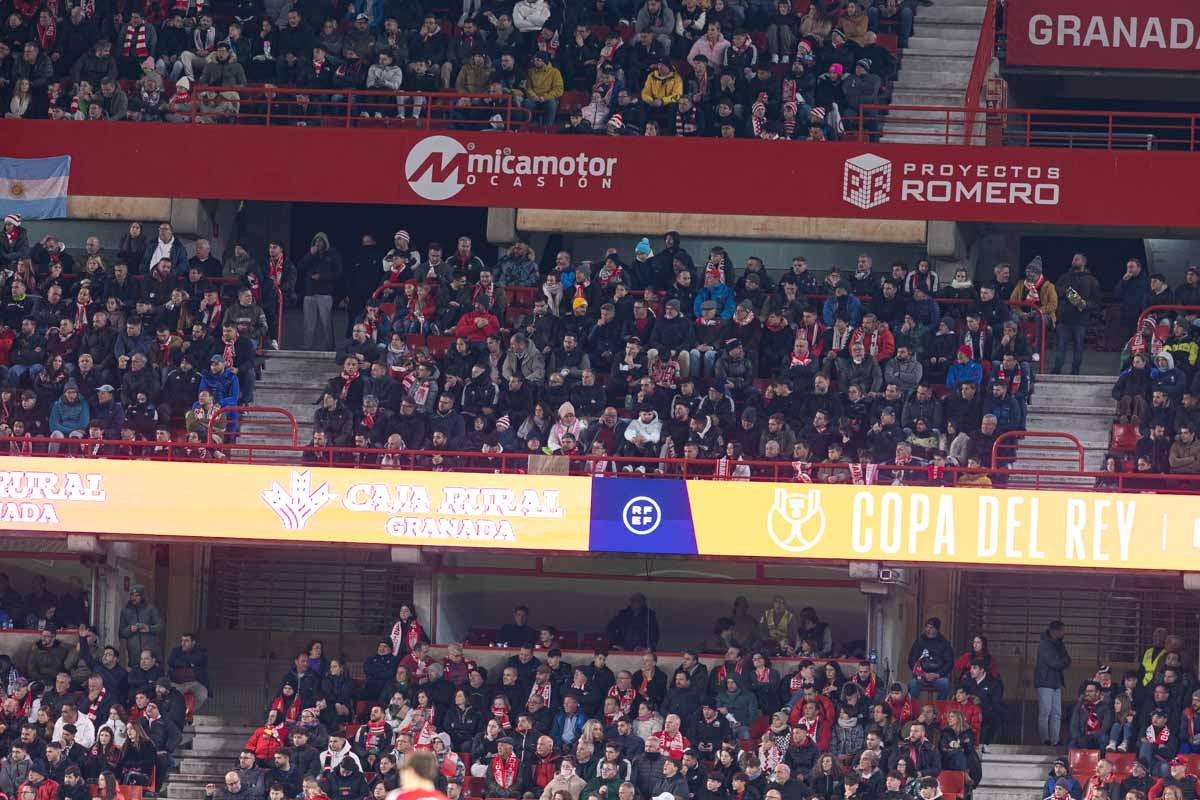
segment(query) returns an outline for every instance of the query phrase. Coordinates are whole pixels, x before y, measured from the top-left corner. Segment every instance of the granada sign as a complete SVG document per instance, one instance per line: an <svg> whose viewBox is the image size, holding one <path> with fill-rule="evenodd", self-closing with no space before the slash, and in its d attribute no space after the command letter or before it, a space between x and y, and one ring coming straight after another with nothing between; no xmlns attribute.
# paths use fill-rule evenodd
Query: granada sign
<svg viewBox="0 0 1200 800"><path fill-rule="evenodd" d="M1018 0L1006 4L1007 63L1013 65L1075 68L1180 71L1200 70L1200 4L1192 0L1164 0L1143 4L1120 2L1116 0Z"/></svg>

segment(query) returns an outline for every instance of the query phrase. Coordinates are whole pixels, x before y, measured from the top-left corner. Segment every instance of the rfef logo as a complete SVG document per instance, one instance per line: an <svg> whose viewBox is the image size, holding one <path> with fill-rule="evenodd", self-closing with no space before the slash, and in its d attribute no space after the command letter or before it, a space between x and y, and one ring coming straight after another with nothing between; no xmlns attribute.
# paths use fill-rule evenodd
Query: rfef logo
<svg viewBox="0 0 1200 800"><path fill-rule="evenodd" d="M868 153L847 160L844 165L842 194L844 201L863 210L867 210L887 203L891 200L892 166L890 160Z"/></svg>
<svg viewBox="0 0 1200 800"><path fill-rule="evenodd" d="M434 135L421 140L408 154L405 164L405 177L410 187L418 196L431 201L443 201L455 196L465 187L467 176L467 150L460 142L448 136Z"/></svg>

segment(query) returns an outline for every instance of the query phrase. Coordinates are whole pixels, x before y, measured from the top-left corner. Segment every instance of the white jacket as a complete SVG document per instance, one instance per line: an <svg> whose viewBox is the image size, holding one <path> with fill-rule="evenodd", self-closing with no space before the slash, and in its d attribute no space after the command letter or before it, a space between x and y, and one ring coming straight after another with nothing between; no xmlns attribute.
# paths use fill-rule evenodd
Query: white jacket
<svg viewBox="0 0 1200 800"><path fill-rule="evenodd" d="M520 32L533 32L540 31L550 17L550 9L546 0L520 0L513 9L513 25Z"/></svg>

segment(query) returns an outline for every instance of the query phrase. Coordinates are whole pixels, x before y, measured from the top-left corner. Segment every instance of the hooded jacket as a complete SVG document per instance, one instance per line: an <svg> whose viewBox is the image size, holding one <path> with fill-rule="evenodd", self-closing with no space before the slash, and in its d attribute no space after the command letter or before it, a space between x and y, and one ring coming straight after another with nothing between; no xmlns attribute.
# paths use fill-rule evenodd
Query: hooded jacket
<svg viewBox="0 0 1200 800"><path fill-rule="evenodd" d="M1034 681L1035 688L1062 689L1065 685L1064 671L1071 666L1071 658L1067 651L1063 640L1053 640L1048 631L1043 631L1039 643L1036 659Z"/></svg>

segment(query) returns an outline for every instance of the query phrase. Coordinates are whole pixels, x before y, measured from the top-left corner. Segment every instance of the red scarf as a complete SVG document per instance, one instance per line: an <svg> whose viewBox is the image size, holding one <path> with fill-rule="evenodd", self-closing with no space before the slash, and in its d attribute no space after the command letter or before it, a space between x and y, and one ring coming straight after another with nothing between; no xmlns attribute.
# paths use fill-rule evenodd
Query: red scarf
<svg viewBox="0 0 1200 800"><path fill-rule="evenodd" d="M76 311L74 320L76 328L81 330L88 325L88 304L76 302Z"/></svg>
<svg viewBox="0 0 1200 800"><path fill-rule="evenodd" d="M102 688L96 699L90 702L86 715L94 724L99 724L98 717L99 710L105 699L107 694L107 690Z"/></svg>
<svg viewBox="0 0 1200 800"><path fill-rule="evenodd" d="M614 685L607 694L608 697L615 698L618 702L621 713L627 715L631 713L633 703L636 697L636 691L632 688L624 692L620 690Z"/></svg>
<svg viewBox="0 0 1200 800"><path fill-rule="evenodd" d="M208 330L213 331L220 326L223 307L219 299L214 305L208 308L205 312L205 323Z"/></svg>
<svg viewBox="0 0 1200 800"><path fill-rule="evenodd" d="M149 56L149 50L147 42L146 29L145 25L137 27L136 32L132 25L127 25L122 50L122 56L126 58L135 57L140 60Z"/></svg>
<svg viewBox="0 0 1200 800"><path fill-rule="evenodd" d="M819 714L815 719L810 720L805 717L799 719L797 724L808 732L810 740L816 742L820 721Z"/></svg>
<svg viewBox="0 0 1200 800"><path fill-rule="evenodd" d="M227 365L231 366L235 366L235 346L237 339L235 335L234 341L224 343L223 352L223 356ZM164 349L163 355L165 360L169 352L169 343Z"/></svg>
<svg viewBox="0 0 1200 800"><path fill-rule="evenodd" d="M1021 374L1019 368L1015 369L1010 373L1001 368L997 373L996 380L1007 385L1009 391L1009 395L1015 397L1021 386Z"/></svg>
<svg viewBox="0 0 1200 800"><path fill-rule="evenodd" d="M789 362L790 366L811 366L813 361L811 350L802 355L796 353L794 349L790 355Z"/></svg>
<svg viewBox="0 0 1200 800"><path fill-rule="evenodd" d="M864 464L857 462L849 464L849 467L853 485L874 485L877 477L878 465L874 464Z"/></svg>
<svg viewBox="0 0 1200 800"><path fill-rule="evenodd" d="M689 747L689 741L679 732L672 736L663 730L654 734L660 744L660 750L666 757L676 759L681 759L683 755L684 750Z"/></svg>
<svg viewBox="0 0 1200 800"><path fill-rule="evenodd" d="M1097 711L1099 701L1092 703L1085 703L1086 718L1085 727L1087 733L1097 733L1100 729L1100 720Z"/></svg>
<svg viewBox="0 0 1200 800"><path fill-rule="evenodd" d="M1170 736L1169 726L1164 725L1162 729L1156 732L1152 725L1147 728L1145 740L1154 744L1159 747L1165 746L1169 740Z"/></svg>
<svg viewBox="0 0 1200 800"><path fill-rule="evenodd" d="M543 701L544 707L549 708L551 699L552 689L552 684L548 681L544 684L539 684L535 681L531 689L530 697L536 696L540 696Z"/></svg>
<svg viewBox="0 0 1200 800"><path fill-rule="evenodd" d="M1045 281L1044 275L1040 275L1035 281L1031 282L1027 279L1023 282L1026 290L1026 295L1025 300L1030 303L1037 304L1040 302L1040 289Z"/></svg>
<svg viewBox="0 0 1200 800"><path fill-rule="evenodd" d="M503 758L499 755L495 756L492 761L491 770L495 783L505 790L514 784L519 767L519 761L514 753L510 753L507 758Z"/></svg>
<svg viewBox="0 0 1200 800"><path fill-rule="evenodd" d="M384 720L378 721L368 721L366 724L367 731L365 741L365 747L368 752L372 750L378 749L384 737L385 731L388 727L388 723Z"/></svg>
<svg viewBox="0 0 1200 800"><path fill-rule="evenodd" d="M284 265L284 258L282 254L277 258L269 258L268 265L268 278L278 286L280 283Z"/></svg>
<svg viewBox="0 0 1200 800"><path fill-rule="evenodd" d="M349 375L344 371L339 375L343 381L343 385L338 395L341 400L346 400L351 385L358 375Z"/></svg>
<svg viewBox="0 0 1200 800"><path fill-rule="evenodd" d="M725 457L721 457L716 464L713 478L727 480L736 478L739 479L745 479L740 476L735 476L734 472L741 459L736 460Z"/></svg>
<svg viewBox="0 0 1200 800"><path fill-rule="evenodd" d="M43 51L47 51L52 49L56 38L56 25L52 22L49 26L43 26L40 22L37 26L36 31L39 43ZM57 254L51 256L52 261L56 260Z"/></svg>
<svg viewBox="0 0 1200 800"><path fill-rule="evenodd" d="M491 712L492 717L498 722L502 729L510 729L512 726L509 716L509 712L507 709L493 705Z"/></svg>
<svg viewBox="0 0 1200 800"><path fill-rule="evenodd" d="M812 483L813 479L811 472L812 463L805 461L792 461L792 465L795 471L795 478L798 482L807 483Z"/></svg>
<svg viewBox="0 0 1200 800"><path fill-rule="evenodd" d="M716 673L721 686L723 685L729 673L728 667L723 663L717 668ZM737 674L741 674L744 667L744 662L738 661L733 671Z"/></svg>

